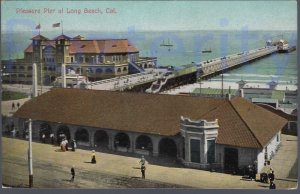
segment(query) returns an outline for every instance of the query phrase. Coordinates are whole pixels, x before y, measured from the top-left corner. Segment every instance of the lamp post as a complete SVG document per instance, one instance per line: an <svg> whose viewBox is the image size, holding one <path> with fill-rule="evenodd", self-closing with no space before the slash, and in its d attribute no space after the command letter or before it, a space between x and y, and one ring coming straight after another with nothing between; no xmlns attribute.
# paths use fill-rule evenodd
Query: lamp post
<svg viewBox="0 0 300 194"><path fill-rule="evenodd" d="M29 119L29 141L28 156L28 160L29 176L29 186L30 188L33 187L33 173L32 158L32 121L33 120Z"/></svg>

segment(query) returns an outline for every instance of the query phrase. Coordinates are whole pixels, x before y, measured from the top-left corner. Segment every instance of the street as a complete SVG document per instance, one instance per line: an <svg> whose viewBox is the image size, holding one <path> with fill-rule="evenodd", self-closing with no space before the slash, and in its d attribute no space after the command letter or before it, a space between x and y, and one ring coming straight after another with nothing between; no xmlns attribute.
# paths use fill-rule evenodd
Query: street
<svg viewBox="0 0 300 194"><path fill-rule="evenodd" d="M141 179L141 173L139 167L139 156L130 154L120 154L116 152L104 151L96 151L97 164L90 164L91 152L92 148L78 149L74 152L61 152L59 147L48 144L33 142L33 167L34 187L39 188L226 188L268 189L268 184L248 180L244 179L240 176L186 168L179 164L175 163L171 160L165 160L157 158L146 158L149 162L146 166L146 180ZM28 142L24 140L2 137L3 155L2 161L3 183L6 186L21 187L28 187L28 177L27 154ZM289 188L296 188L297 183L297 179L293 178L281 177L275 170L276 177L275 182L278 189ZM76 174L74 182L70 182L71 175L70 170L73 164L75 167ZM294 143L293 147L297 148L297 143L293 141L286 141L289 143ZM273 166L274 170L278 167ZM297 168L293 170L297 171Z"/></svg>

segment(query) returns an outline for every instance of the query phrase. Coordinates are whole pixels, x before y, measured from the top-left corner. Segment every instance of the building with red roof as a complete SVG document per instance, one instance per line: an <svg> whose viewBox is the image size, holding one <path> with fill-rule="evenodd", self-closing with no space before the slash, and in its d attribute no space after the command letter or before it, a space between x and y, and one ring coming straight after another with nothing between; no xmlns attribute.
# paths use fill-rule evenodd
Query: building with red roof
<svg viewBox="0 0 300 194"><path fill-rule="evenodd" d="M187 166L203 169L216 168L231 172L237 172L247 166L255 164L258 171L262 169L274 155L280 143L281 130L287 125L287 119L239 97L231 99L190 96L157 95L153 94L92 90L57 88L28 101L15 113L16 123L20 134L24 133L24 126L30 117L33 121L33 137L39 139L43 133L49 139L49 134L54 133L59 140L60 134L64 134L70 140L75 139L78 145L89 146L95 148L108 149L120 152L126 152L154 156L169 156L177 159Z"/></svg>
<svg viewBox="0 0 300 194"><path fill-rule="evenodd" d="M62 34L52 39L49 39L41 35L38 35L31 38L32 42L24 51L24 59L16 61L14 60L8 60L2 61L3 66L5 66L4 70L9 76L3 76L3 82L14 83L21 83L30 84L32 77L32 64L36 63L38 67L38 80L44 84L49 84L54 81L56 77L60 76L61 72L61 65L65 63L67 70L87 77L92 81L126 75L132 73L137 73L143 71L148 68L153 68L156 64L156 58L151 58L147 57L141 58L139 55L139 50L126 39L116 39L88 40L79 35L73 38L63 34Z"/></svg>

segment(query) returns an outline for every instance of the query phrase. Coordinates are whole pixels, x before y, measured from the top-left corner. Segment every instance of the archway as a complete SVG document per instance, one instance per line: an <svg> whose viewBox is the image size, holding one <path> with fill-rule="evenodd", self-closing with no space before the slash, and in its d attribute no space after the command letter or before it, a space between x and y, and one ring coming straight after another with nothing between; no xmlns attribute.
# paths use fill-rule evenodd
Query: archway
<svg viewBox="0 0 300 194"><path fill-rule="evenodd" d="M109 138L108 134L104 131L103 130L100 130L96 131L96 132L94 136L94 142L96 147L108 147L109 142Z"/></svg>
<svg viewBox="0 0 300 194"><path fill-rule="evenodd" d="M57 142L60 143L64 135L66 137L69 142L70 138L70 132L69 127L65 126L60 126L57 131Z"/></svg>
<svg viewBox="0 0 300 194"><path fill-rule="evenodd" d="M136 149L141 149L151 151L153 150L153 146L151 138L145 135L141 135L137 137L136 142Z"/></svg>
<svg viewBox="0 0 300 194"><path fill-rule="evenodd" d="M115 136L114 141L114 145L115 149L117 147L125 147L129 148L130 146L130 139L128 135L124 133L119 133Z"/></svg>
<svg viewBox="0 0 300 194"><path fill-rule="evenodd" d="M39 136L40 134L40 139L42 139L42 135L45 134L46 139L49 139L50 137L50 135L52 132L51 126L47 123L42 123L40 126L40 132Z"/></svg>
<svg viewBox="0 0 300 194"><path fill-rule="evenodd" d="M165 156L176 157L177 155L177 149L176 144L173 139L167 138L163 138L159 143L159 154Z"/></svg>
<svg viewBox="0 0 300 194"><path fill-rule="evenodd" d="M80 128L76 131L75 136L75 140L81 142L89 142L89 134L87 130L83 128Z"/></svg>

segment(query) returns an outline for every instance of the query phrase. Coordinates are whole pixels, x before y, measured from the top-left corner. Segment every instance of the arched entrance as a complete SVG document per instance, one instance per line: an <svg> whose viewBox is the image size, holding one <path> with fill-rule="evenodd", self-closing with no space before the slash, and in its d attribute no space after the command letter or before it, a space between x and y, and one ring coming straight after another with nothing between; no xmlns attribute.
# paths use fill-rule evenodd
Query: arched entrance
<svg viewBox="0 0 300 194"><path fill-rule="evenodd" d="M163 156L176 157L177 155L177 149L176 144L173 139L167 138L163 138L159 143L159 154Z"/></svg>
<svg viewBox="0 0 300 194"><path fill-rule="evenodd" d="M124 133L119 133L115 136L114 141L114 146L115 148L119 147L123 147L130 148L130 139L128 135Z"/></svg>
<svg viewBox="0 0 300 194"><path fill-rule="evenodd" d="M94 136L94 139L95 147L108 147L109 141L109 137L107 133L106 132L102 130L98 130L98 132L97 130Z"/></svg>
<svg viewBox="0 0 300 194"><path fill-rule="evenodd" d="M50 138L50 135L52 132L51 126L47 123L42 123L40 126L40 132L39 136L41 140L42 139L42 135L45 134L46 140Z"/></svg>
<svg viewBox="0 0 300 194"><path fill-rule="evenodd" d="M141 135L137 137L136 142L136 149L139 149L151 151L153 150L153 146L151 138L145 135Z"/></svg>
<svg viewBox="0 0 300 194"><path fill-rule="evenodd" d="M75 136L75 140L78 142L89 142L89 134L87 130L83 128L80 128L76 131Z"/></svg>
<svg viewBox="0 0 300 194"><path fill-rule="evenodd" d="M63 135L68 139L66 140L70 141L70 132L69 127L65 126L60 126L57 131L57 141L60 145L60 143L62 139L62 135Z"/></svg>

